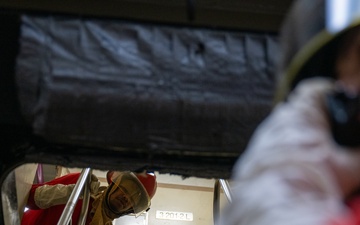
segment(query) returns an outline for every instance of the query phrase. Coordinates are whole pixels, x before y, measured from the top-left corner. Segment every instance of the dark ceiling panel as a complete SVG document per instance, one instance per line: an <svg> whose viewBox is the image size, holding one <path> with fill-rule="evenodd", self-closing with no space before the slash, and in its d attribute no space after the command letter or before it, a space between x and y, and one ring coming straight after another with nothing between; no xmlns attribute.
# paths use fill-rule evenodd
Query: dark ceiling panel
<svg viewBox="0 0 360 225"><path fill-rule="evenodd" d="M70 0L58 1L54 1L34 0L30 2L26 0L12 1L14 0L4 0L0 2L0 8L5 9L46 13L62 13L96 17L104 17L118 18L159 23L168 23L184 25L204 26L218 28L243 29L261 31L277 31L292 0L273 0L269 1L261 0L220 0L183 0L185 1L149 0L109 0L105 1L93 0L80 0L74 1Z"/></svg>

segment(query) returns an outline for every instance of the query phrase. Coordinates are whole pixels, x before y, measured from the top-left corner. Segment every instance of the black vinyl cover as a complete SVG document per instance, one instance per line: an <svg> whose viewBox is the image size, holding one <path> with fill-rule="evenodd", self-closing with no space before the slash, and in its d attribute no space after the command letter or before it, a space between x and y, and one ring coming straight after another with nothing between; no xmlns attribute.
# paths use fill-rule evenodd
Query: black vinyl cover
<svg viewBox="0 0 360 225"><path fill-rule="evenodd" d="M22 113L33 134L51 143L86 148L95 148L101 151L129 154L136 153L140 158L138 163L168 172L203 177L228 177L233 162L245 148L252 133L261 120L267 115L271 107L275 81L274 66L278 47L276 35L270 34L153 24L142 24L118 20L104 20L75 17L23 15L21 21L21 29L16 69L16 81ZM133 164L125 157L117 159L117 163ZM200 168L203 164L195 162L207 159L208 167ZM220 163L222 158L227 158L226 165ZM191 167L199 169L199 172L191 172Z"/></svg>

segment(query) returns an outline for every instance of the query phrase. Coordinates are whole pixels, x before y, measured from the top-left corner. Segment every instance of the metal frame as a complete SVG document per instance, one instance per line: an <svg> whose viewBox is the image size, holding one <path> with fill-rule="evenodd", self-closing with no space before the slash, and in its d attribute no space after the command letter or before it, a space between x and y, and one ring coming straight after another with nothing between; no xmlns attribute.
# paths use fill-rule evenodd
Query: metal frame
<svg viewBox="0 0 360 225"><path fill-rule="evenodd" d="M88 206L90 198L89 188L87 187L90 185L85 185L85 184L90 182L90 178L92 173L92 169L88 168L84 169L83 169L78 180L75 185L73 192L71 194L69 199L59 220L57 224L58 225L65 225L72 224L71 221L71 217L75 208L76 203L80 196L80 194L84 189L83 199L83 203L80 216L79 218L78 225L84 225L86 221L86 217L88 209Z"/></svg>
<svg viewBox="0 0 360 225"><path fill-rule="evenodd" d="M221 192L220 185L223 190L226 197L229 202L232 202L232 195L228 181L223 179L219 179L215 181L214 188L213 208L213 217L214 225L217 225L218 217L219 219L220 207L220 190Z"/></svg>

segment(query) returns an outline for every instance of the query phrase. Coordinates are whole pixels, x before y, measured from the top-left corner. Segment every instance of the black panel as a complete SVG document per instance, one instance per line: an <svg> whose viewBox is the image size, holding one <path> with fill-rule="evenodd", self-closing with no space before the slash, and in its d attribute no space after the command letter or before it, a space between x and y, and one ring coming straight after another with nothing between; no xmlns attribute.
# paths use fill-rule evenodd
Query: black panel
<svg viewBox="0 0 360 225"><path fill-rule="evenodd" d="M24 16L22 24L21 48L17 68L17 79L23 113L35 136L54 144L106 150L115 154L121 153L139 161L137 165L146 165L181 174L205 177L223 177L229 175L232 163L244 149L255 127L266 116L270 109L274 86L273 61L277 45L276 36L268 34L252 33L183 27L131 23L118 20L101 20L50 16L42 17ZM201 167L196 161L210 161L209 165ZM117 161L124 165L133 161L119 159ZM214 174L210 165L217 168L218 174ZM190 169L188 163L193 164L194 170ZM174 165L176 161L184 164Z"/></svg>
<svg viewBox="0 0 360 225"><path fill-rule="evenodd" d="M15 10L25 12L56 13L94 17L109 18L117 18L135 20L146 22L164 23L219 28L243 29L262 31L270 31L277 32L287 10L293 0L273 0L269 1L263 0L168 0L109 0L105 1L93 0L71 0L55 1L33 0L30 2L26 0L2 0L0 3L0 8Z"/></svg>

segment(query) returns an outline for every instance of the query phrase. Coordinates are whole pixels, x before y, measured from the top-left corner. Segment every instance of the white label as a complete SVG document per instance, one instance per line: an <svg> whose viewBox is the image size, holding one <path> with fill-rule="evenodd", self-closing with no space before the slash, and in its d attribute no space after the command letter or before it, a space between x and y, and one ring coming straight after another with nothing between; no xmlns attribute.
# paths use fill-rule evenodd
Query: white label
<svg viewBox="0 0 360 225"><path fill-rule="evenodd" d="M163 211L157 210L156 213L156 218L159 219L173 220L188 221L193 221L193 213L189 212L183 212L167 211Z"/></svg>

